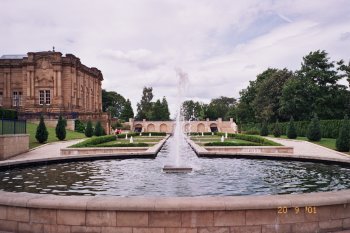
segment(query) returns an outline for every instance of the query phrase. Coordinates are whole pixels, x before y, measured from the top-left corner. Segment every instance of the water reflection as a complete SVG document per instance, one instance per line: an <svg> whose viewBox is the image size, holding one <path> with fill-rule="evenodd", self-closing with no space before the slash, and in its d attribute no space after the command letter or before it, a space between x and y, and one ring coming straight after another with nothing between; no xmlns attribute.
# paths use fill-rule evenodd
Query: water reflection
<svg viewBox="0 0 350 233"><path fill-rule="evenodd" d="M350 188L350 169L334 165L284 161L233 159L212 159L198 158L188 146L183 149L181 161L186 161L186 165L193 166L194 172L187 174L168 174L161 172L163 166L172 162L169 153L169 141L162 149L156 159L105 160L90 162L75 162L5 171L0 172L0 189L8 191L38 193L49 193L59 195L103 195L126 196L179 196L244 195L300 193L337 190Z"/></svg>

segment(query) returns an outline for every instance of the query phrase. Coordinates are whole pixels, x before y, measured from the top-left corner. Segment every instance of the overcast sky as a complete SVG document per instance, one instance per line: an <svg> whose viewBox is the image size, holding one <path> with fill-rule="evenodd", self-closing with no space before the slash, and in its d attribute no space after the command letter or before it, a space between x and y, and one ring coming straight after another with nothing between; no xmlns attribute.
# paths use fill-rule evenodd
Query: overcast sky
<svg viewBox="0 0 350 233"><path fill-rule="evenodd" d="M205 102L220 95L239 98L239 90L246 87L250 80L254 80L257 75L269 67L278 68L298 69L303 56L309 52L319 49L327 51L333 60L343 59L349 62L350 56L350 0L247 0L243 1L223 0L127 0L123 1L109 0L88 1L68 0L52 1L46 0L0 0L0 54L24 54L28 52L51 50L53 46L63 54L72 53L79 57L84 65L100 68L104 77L103 88L115 91L130 99L136 112L135 106L140 99L143 86L152 86L156 99L166 96L173 114L176 97L177 76L175 71L176 67L187 73L190 81L190 87L186 97Z"/></svg>

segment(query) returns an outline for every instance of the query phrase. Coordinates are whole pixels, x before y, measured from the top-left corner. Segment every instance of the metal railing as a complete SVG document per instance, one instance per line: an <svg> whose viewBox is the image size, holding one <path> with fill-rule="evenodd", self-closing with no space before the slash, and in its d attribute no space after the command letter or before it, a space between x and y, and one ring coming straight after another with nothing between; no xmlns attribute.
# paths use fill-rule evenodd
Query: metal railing
<svg viewBox="0 0 350 233"><path fill-rule="evenodd" d="M0 133L1 135L8 134L26 134L27 131L26 126L26 120L22 120L6 119L0 119Z"/></svg>

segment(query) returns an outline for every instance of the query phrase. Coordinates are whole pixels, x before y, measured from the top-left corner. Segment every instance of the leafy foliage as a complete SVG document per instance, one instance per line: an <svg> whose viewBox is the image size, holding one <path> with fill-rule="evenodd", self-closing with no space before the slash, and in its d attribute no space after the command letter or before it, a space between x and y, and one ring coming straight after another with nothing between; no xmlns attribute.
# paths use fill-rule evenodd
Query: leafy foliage
<svg viewBox="0 0 350 233"><path fill-rule="evenodd" d="M290 139L294 139L297 138L297 133L294 123L294 119L292 116L290 119L286 133L288 138Z"/></svg>
<svg viewBox="0 0 350 233"><path fill-rule="evenodd" d="M252 142L229 142L225 141L227 142L213 142L205 143L204 146L261 146L260 144Z"/></svg>
<svg viewBox="0 0 350 233"><path fill-rule="evenodd" d="M85 131L85 127L84 123L77 119L75 121L74 131L82 133L86 132Z"/></svg>
<svg viewBox="0 0 350 233"><path fill-rule="evenodd" d="M119 118L125 106L126 102L125 98L121 95L114 91L107 91L103 89L102 92L102 108L104 112L109 112L113 118Z"/></svg>
<svg viewBox="0 0 350 233"><path fill-rule="evenodd" d="M67 124L65 120L62 116L59 116L59 118L55 129L56 135L56 137L60 140L64 140L66 137L66 124Z"/></svg>
<svg viewBox="0 0 350 233"><path fill-rule="evenodd" d="M85 131L85 133L84 131L86 137L92 137L94 133L94 131L91 120L90 119L87 123L87 125Z"/></svg>
<svg viewBox="0 0 350 233"><path fill-rule="evenodd" d="M0 108L0 119L17 119L17 111L9 109Z"/></svg>
<svg viewBox="0 0 350 233"><path fill-rule="evenodd" d="M280 125L278 120L277 120L274 126L273 133L274 137L280 137L281 135L281 130Z"/></svg>
<svg viewBox="0 0 350 233"><path fill-rule="evenodd" d="M336 149L339 151L344 152L348 152L350 149L350 123L347 115L346 115L343 120L341 128L339 131L339 135L336 141Z"/></svg>
<svg viewBox="0 0 350 233"><path fill-rule="evenodd" d="M260 132L260 136L268 136L269 133L267 123L265 122L263 122L262 125Z"/></svg>
<svg viewBox="0 0 350 233"><path fill-rule="evenodd" d="M228 136L228 138L232 138L239 139L243 140L257 143L263 145L280 146L280 144L264 138L259 136L252 135L238 134L233 134L229 133ZM226 134L222 133L217 133L218 136L223 136Z"/></svg>
<svg viewBox="0 0 350 233"><path fill-rule="evenodd" d="M318 117L317 118L317 114L315 114L308 127L308 129L307 138L311 141L320 141L322 136Z"/></svg>
<svg viewBox="0 0 350 233"><path fill-rule="evenodd" d="M100 121L98 121L95 126L94 133L94 135L98 137L104 135L105 135L104 130Z"/></svg>
<svg viewBox="0 0 350 233"><path fill-rule="evenodd" d="M48 132L44 121L44 117L42 116L41 115L39 124L37 128L35 137L36 139L39 143L43 143L47 141L48 137Z"/></svg>
<svg viewBox="0 0 350 233"><path fill-rule="evenodd" d="M121 112L119 118L125 121L129 121L129 118L133 118L134 117L134 113L132 108L131 103L129 99L127 99Z"/></svg>

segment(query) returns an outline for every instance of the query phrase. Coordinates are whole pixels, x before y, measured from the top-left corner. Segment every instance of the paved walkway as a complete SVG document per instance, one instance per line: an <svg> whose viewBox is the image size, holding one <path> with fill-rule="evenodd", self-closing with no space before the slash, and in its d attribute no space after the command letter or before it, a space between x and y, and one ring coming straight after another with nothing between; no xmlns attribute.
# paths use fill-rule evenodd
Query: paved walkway
<svg viewBox="0 0 350 233"><path fill-rule="evenodd" d="M11 158L8 160L21 160L34 159L49 158L56 157L60 157L60 150L61 148L65 148L72 145L84 140L85 139L79 139L77 140L73 140L60 142L56 142L43 145L30 151Z"/></svg>
<svg viewBox="0 0 350 233"><path fill-rule="evenodd" d="M327 148L310 142L298 140L284 139L278 138L266 137L270 140L274 141L283 145L288 146L294 147L294 154L297 155L305 155L318 157L322 158L345 159L349 159L350 161L350 155L347 155Z"/></svg>

